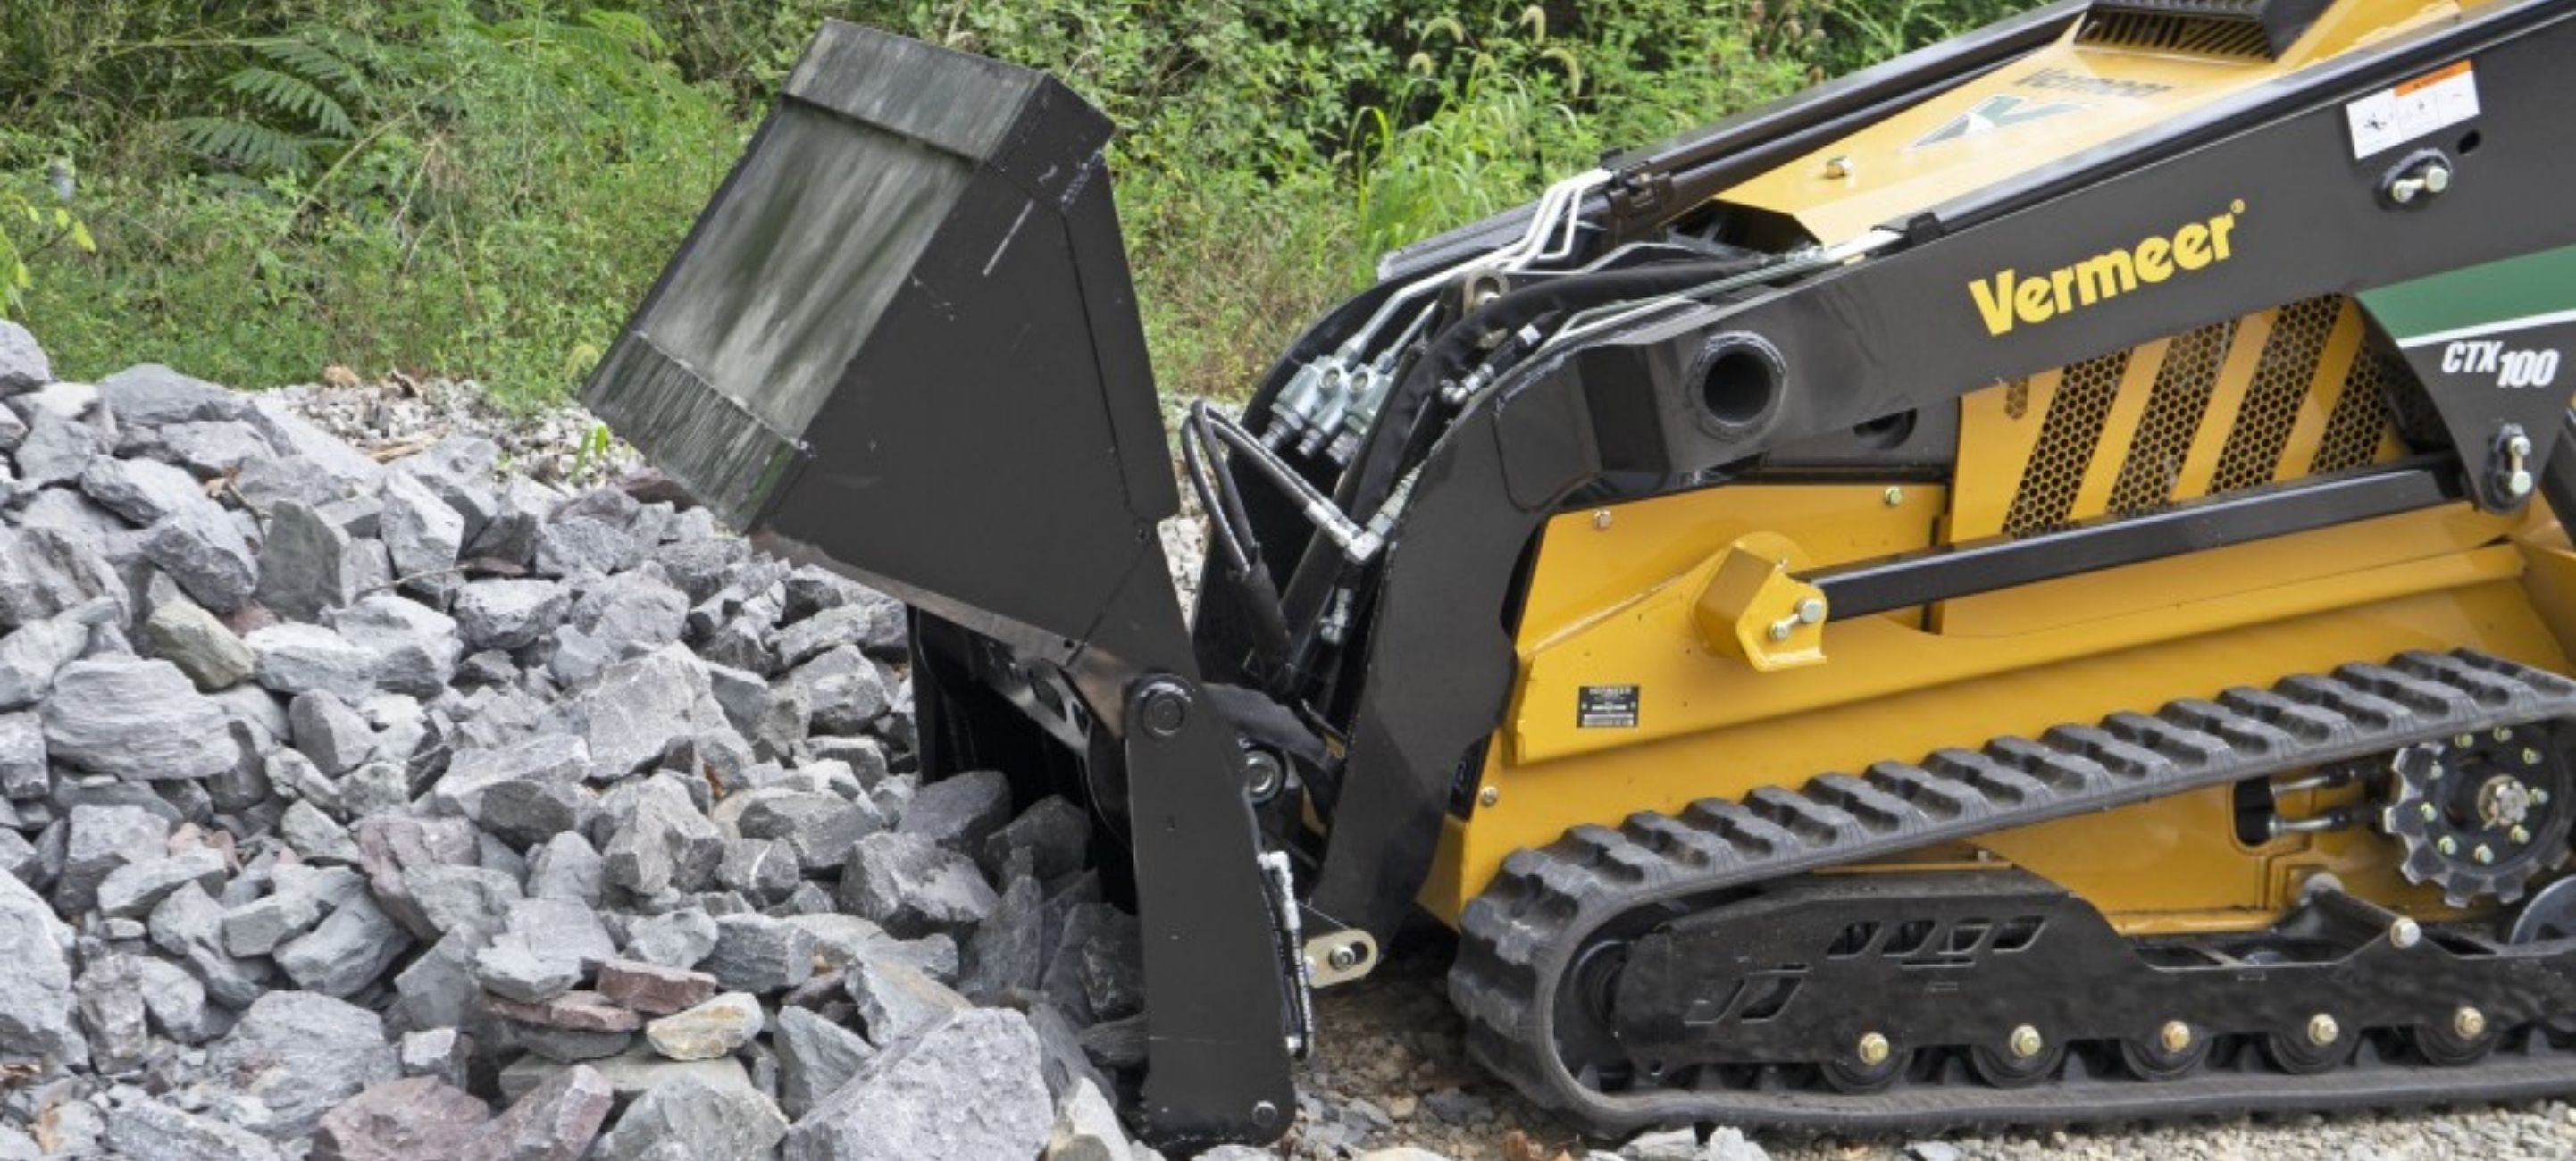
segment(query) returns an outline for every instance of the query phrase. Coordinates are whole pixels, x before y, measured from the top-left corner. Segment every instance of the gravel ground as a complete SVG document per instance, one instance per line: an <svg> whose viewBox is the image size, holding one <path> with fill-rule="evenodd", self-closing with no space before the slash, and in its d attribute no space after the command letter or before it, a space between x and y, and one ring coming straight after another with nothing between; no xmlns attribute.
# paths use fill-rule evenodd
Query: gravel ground
<svg viewBox="0 0 2576 1161"><path fill-rule="evenodd" d="M1617 1142L1589 1141L1465 1059L1460 1022L1446 1000L1443 981L1454 943L1448 933L1426 925L1407 934L1378 974L1321 996L1322 1046L1301 1077L1301 1117L1281 1156L1331 1161L1375 1150L1419 1148L1456 1161L1544 1161L1620 1150ZM2431 1113L2182 1125L2115 1131L2021 1133L1924 1141L1896 1138L1757 1140L1752 1148L1711 1143L1705 1157L1727 1161L1839 1161L2078 1158L2088 1161L2323 1158L2338 1161L2404 1161L2443 1158L2559 1158L2576 1156L2576 1109L2555 1101L2534 1105L2478 1107ZM575 405L530 413L493 408L470 382L308 385L282 389L300 413L352 444L392 458L456 433L481 435L502 445L506 467L551 483L576 487L615 478L638 465L622 442L584 452L595 422ZM1162 529L1185 602L1193 597L1204 529L1187 515Z"/></svg>
<svg viewBox="0 0 2576 1161"><path fill-rule="evenodd" d="M607 437L598 420L571 402L542 409L515 410L497 406L474 381L399 377L363 384L343 372L331 376L337 382L284 386L269 393L330 434L385 461L420 452L451 435L481 436L501 446L500 471L575 490L610 482L641 468L640 456L622 441Z"/></svg>

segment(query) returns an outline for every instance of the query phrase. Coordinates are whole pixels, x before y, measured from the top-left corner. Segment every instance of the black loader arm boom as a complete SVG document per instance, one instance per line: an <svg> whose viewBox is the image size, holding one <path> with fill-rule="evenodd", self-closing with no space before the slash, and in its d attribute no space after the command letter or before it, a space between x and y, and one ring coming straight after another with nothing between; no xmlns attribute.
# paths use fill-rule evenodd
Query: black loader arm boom
<svg viewBox="0 0 2576 1161"><path fill-rule="evenodd" d="M1145 1116L1150 1137L1169 1147L1278 1137L1293 1107L1289 1041L1303 1037L1303 985L1283 947L1291 901L1262 855L1239 777L1240 751L1204 689L1157 529L1178 500L1102 153L1108 120L1044 74L836 22L820 33L745 154L584 389L584 402L702 502L775 554L826 565L908 600L917 611L915 678L925 777L942 777L1025 742L1010 772L1023 799L1070 788L1131 845L1149 999Z"/></svg>

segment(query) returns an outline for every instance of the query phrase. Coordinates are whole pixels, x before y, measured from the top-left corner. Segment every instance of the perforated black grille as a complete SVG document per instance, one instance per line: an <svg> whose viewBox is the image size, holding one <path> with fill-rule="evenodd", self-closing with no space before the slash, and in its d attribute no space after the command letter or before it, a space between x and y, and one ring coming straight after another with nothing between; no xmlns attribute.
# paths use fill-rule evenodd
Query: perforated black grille
<svg viewBox="0 0 2576 1161"><path fill-rule="evenodd" d="M2108 503L2111 511L2124 514L2152 509L2169 503L2215 389L2238 324L2233 319L2187 332L2169 343L2145 409Z"/></svg>
<svg viewBox="0 0 2576 1161"><path fill-rule="evenodd" d="M2373 461L2393 421L2387 391L2395 376L2407 373L2394 365L2394 356L2367 347L2356 354L2309 469L2311 475L2360 467Z"/></svg>
<svg viewBox="0 0 2576 1161"><path fill-rule="evenodd" d="M2225 445L2210 490L2216 494L2270 482L2274 478L2290 434L2344 302L2339 297L2320 297L2295 303L2280 309Z"/></svg>
<svg viewBox="0 0 2576 1161"><path fill-rule="evenodd" d="M2068 521L2129 361L2130 351L2123 350L2065 367L2042 423L2042 428L2005 521L2005 532L2014 534L2056 527Z"/></svg>

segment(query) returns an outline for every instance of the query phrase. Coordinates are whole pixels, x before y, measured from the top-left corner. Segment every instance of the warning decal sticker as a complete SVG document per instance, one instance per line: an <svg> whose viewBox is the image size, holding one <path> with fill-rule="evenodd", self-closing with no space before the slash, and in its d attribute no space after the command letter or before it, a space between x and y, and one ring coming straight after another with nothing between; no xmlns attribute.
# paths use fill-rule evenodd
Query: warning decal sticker
<svg viewBox="0 0 2576 1161"><path fill-rule="evenodd" d="M2478 116L2480 109L2473 66L2464 59L2354 101L2345 106L2356 159L2365 158Z"/></svg>

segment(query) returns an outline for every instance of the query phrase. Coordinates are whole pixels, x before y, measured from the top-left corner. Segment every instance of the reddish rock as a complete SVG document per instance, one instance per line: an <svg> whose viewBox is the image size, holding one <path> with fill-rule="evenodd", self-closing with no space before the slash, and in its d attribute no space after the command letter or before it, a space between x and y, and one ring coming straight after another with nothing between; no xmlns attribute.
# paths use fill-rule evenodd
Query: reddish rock
<svg viewBox="0 0 2576 1161"><path fill-rule="evenodd" d="M598 968L594 986L606 999L632 1011L656 1015L667 1015L687 1010L710 999L716 993L717 979L709 974L627 960L608 960Z"/></svg>
<svg viewBox="0 0 2576 1161"><path fill-rule="evenodd" d="M524 1003L487 993L483 1000L492 1012L523 1024L578 1031L609 1032L631 1032L643 1027L643 1017L635 1011L616 1005L600 992L578 990L564 993L541 1003Z"/></svg>
<svg viewBox="0 0 2576 1161"><path fill-rule="evenodd" d="M611 1084L597 1069L578 1064L559 1073L530 1092L488 1124L453 1155L456 1161L576 1161L587 1153L607 1117L614 1096Z"/></svg>
<svg viewBox="0 0 2576 1161"><path fill-rule="evenodd" d="M455 1155L481 1132L492 1116L482 1101L430 1077L417 1077L377 1084L344 1101L322 1117L314 1136L309 1161L410 1161Z"/></svg>
<svg viewBox="0 0 2576 1161"><path fill-rule="evenodd" d="M420 819L401 817L373 817L360 821L352 830L361 850L361 865L381 909L424 942L435 942L444 934L428 918L405 884L403 872L409 868L436 865L474 866L479 858L479 838L471 823L462 818Z"/></svg>

